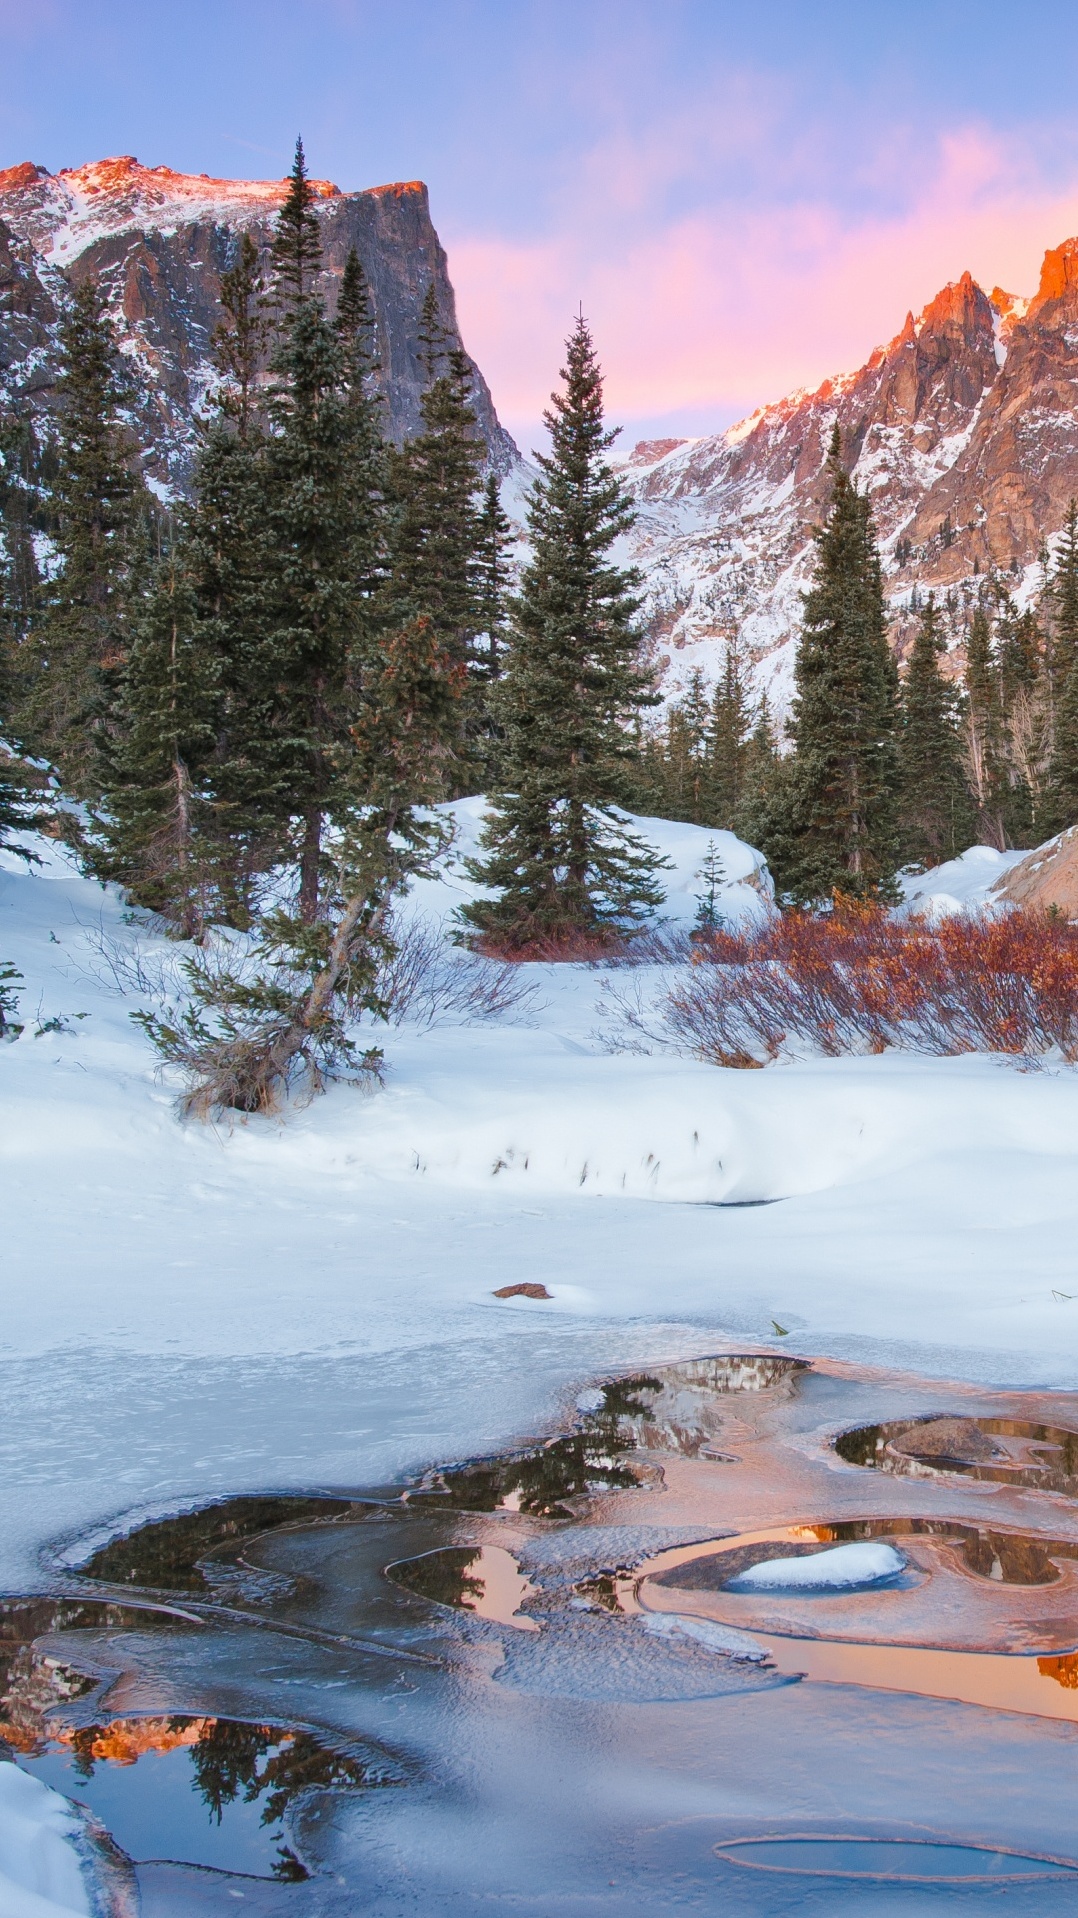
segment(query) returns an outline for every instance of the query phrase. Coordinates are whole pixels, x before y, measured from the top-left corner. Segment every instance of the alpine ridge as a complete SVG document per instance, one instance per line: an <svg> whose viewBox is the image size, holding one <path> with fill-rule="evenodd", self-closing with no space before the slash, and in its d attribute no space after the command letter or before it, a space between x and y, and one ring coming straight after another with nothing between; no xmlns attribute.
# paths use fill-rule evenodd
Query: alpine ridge
<svg viewBox="0 0 1078 1918"><path fill-rule="evenodd" d="M219 316L219 277L230 265L238 234L247 230L267 258L275 213L285 197L288 182L223 180L141 165L133 156L118 156L54 174L29 162L0 172L0 401L48 412L56 370L56 325L63 285L94 276L104 289L134 389L130 417L144 454L146 476L162 490L183 489L189 475L197 414L215 378L209 347ZM417 357L420 308L429 284L434 283L442 325L459 341L454 294L443 249L431 220L426 186L415 180L345 194L329 181L314 181L324 258L324 292L332 310L347 254L354 244L371 285L377 325L377 351L390 435L398 441L417 430L424 377ZM506 472L519 458L515 444L498 422L487 384L475 367L474 404L493 468Z"/></svg>
<svg viewBox="0 0 1078 1918"><path fill-rule="evenodd" d="M895 649L903 655L914 627L913 611L930 589L941 598L953 672L960 669L967 612L986 575L998 575L1020 605L1036 598L1044 584L1047 551L1078 488L1078 238L1046 253L1037 295L1027 301L996 287L989 294L966 273L945 288L856 371L768 405L724 433L694 441L641 443L627 458L623 472L639 513L632 554L645 576L651 639L669 691L682 684L693 665L714 677L728 641L738 633L761 685L769 687L779 710L787 701L801 602L813 565L812 529L824 511L827 446L837 420L853 477L873 498Z"/></svg>

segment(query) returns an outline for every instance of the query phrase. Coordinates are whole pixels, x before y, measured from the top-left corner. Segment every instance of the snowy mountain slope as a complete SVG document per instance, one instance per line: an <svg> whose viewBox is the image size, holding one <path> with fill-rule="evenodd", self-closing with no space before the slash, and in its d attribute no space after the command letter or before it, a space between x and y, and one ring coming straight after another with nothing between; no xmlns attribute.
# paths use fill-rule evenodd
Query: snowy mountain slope
<svg viewBox="0 0 1078 1918"><path fill-rule="evenodd" d="M493 1022L379 1028L389 1065L385 1090L368 1095L344 1084L280 1122L183 1125L131 1011L148 1002L178 950L127 920L120 896L77 876L66 856L46 846L47 864L33 872L0 855L0 953L23 971L23 1036L0 1049L0 1185L4 1194L5 1308L0 1323L0 1383L6 1412L0 1480L0 1586L13 1591L47 1583L48 1549L126 1511L255 1487L371 1486L435 1459L484 1451L544 1419L597 1370L774 1337L777 1319L795 1347L959 1376L1078 1383L1073 1247L1078 1226L1078 1076L1065 1070L1024 1073L996 1059L859 1058L732 1073L668 1055L609 1055L598 1038L604 975L592 967L532 967L533 1000ZM495 1301L494 1289L517 1279L544 1282L550 1302ZM460 898L458 875L416 905L434 918ZM692 828L665 829L683 847L675 892L690 878Z"/></svg>
<svg viewBox="0 0 1078 1918"><path fill-rule="evenodd" d="M896 644L901 653L912 629L909 605L914 586L956 594L951 640L960 641L963 610L984 573L1001 570L1020 599L1040 589L1043 541L1058 532L1078 479L1078 241L1069 241L1046 255L1038 293L1031 302L979 287L967 273L946 288L857 371L767 406L721 435L685 443L655 442L637 449L623 468L640 513L630 552L645 574L651 637L672 691L697 664L714 678L730 638L739 633L763 686L770 687L780 710L788 701L801 598L813 568L812 526L820 521L826 496L825 460L833 425L839 424L857 482L873 499Z"/></svg>
<svg viewBox="0 0 1078 1918"><path fill-rule="evenodd" d="M250 231L266 259L273 221L288 182L219 180L145 167L128 155L53 174L29 163L0 172L0 395L48 410L55 371L55 322L65 273L73 283L92 276L102 284L136 390L134 424L146 454L147 472L160 484L183 485L191 463L194 418L214 378L209 345L220 318L219 285L241 231ZM400 183L348 194L321 180L314 183L324 248L324 287L331 306L349 248L355 245L370 281L378 326L379 376L387 402L389 431L398 439L417 430L423 375L416 356L419 313L429 283L436 286L443 324L454 338L460 338L447 262L430 217L427 189L421 182ZM514 444L498 422L485 380L475 368L475 400L480 426L498 470L508 470L518 458Z"/></svg>

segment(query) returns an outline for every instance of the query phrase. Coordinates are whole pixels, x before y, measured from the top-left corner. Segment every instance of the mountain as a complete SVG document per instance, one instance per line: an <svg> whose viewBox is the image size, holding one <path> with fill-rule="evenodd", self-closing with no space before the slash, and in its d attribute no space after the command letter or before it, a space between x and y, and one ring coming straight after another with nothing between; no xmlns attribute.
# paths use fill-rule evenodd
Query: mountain
<svg viewBox="0 0 1078 1918"><path fill-rule="evenodd" d="M988 572L1000 573L1021 604L1043 586L1043 548L1062 525L1069 499L1078 493L1078 239L1047 253L1036 297L1027 302L996 288L988 294L965 272L854 372L772 404L720 435L694 441L641 443L622 468L640 513L631 554L644 573L651 637L670 686L681 684L692 664L714 674L728 638L740 631L760 684L771 685L780 707L788 695L801 595L813 568L812 526L821 518L827 491L825 459L836 419L856 482L873 497L896 651L903 653L912 631L911 596L931 589L952 600L947 624L958 668L965 612Z"/></svg>
<svg viewBox="0 0 1078 1918"><path fill-rule="evenodd" d="M197 412L214 380L209 344L219 319L219 282L245 229L267 256L275 217L288 182L223 180L144 166L128 155L57 173L29 163L0 172L0 398L48 412L56 370L56 324L64 277L74 284L94 275L104 290L134 385L132 423L144 449L147 475L162 488L182 488L189 477ZM323 287L331 307L348 252L354 244L371 284L389 432L398 441L417 430L423 375L416 356L421 301L433 279L443 325L459 340L454 297L445 255L431 220L426 187L420 182L399 183L348 194L320 180L314 183L324 251ZM498 421L486 382L475 367L475 408L495 469L507 472L520 456Z"/></svg>

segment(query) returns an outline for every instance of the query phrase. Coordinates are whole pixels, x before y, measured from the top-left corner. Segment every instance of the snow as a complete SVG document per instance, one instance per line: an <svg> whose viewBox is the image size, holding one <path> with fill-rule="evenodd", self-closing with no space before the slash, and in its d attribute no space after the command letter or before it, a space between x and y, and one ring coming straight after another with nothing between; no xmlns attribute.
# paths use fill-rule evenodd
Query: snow
<svg viewBox="0 0 1078 1918"><path fill-rule="evenodd" d="M6 1252L0 1364L5 1420L0 1478L0 1590L41 1590L57 1560L79 1561L88 1535L244 1489L362 1490L439 1460L474 1455L542 1429L610 1369L724 1349L781 1349L953 1377L1072 1387L1078 1384L1078 1074L986 1057L821 1059L738 1073L667 1055L611 1054L602 1041L604 970L580 965L521 968L532 997L491 1023L405 1024L380 1031L389 1066L382 1092L340 1086L283 1119L185 1126L131 1013L174 973L179 951L131 918L117 892L80 877L64 850L40 841L41 868L0 855L0 955L23 972L22 1037L0 1048L0 1155ZM67 1814L38 1784L0 1768L0 1918L85 1910ZM669 859L667 916L683 926L695 912L694 880L713 837L730 878L719 905L731 918L769 910L758 854L732 837L669 821L633 821ZM984 900L1009 857L980 847L906 885L912 903L948 911ZM405 911L444 925L475 887L460 865L482 828L481 801L447 807L459 836L440 877L418 885ZM747 1656L721 1627L649 1619L645 1628ZM546 1284L551 1299L496 1301L495 1287L529 1279ZM622 1696L653 1683L628 1637ZM567 1695L584 1695L586 1672L556 1645Z"/></svg>
<svg viewBox="0 0 1078 1918"><path fill-rule="evenodd" d="M691 926L695 920L702 888L701 869L710 846L714 846L726 880L716 897L719 911L732 925L758 922L766 913L773 898L773 886L761 854L727 831L705 829L689 824L625 813L619 815L629 830L644 839L669 866L661 875L666 899L660 918L671 926ZM485 821L486 800L473 796L435 809L451 827L455 837L438 879L417 881L411 895L411 910L447 924L460 907L479 896L483 889L467 875L466 862L482 856L480 838Z"/></svg>
<svg viewBox="0 0 1078 1918"><path fill-rule="evenodd" d="M80 1825L67 1800L9 1762L0 1761L0 1918L89 1918L90 1906L74 1841Z"/></svg>
<svg viewBox="0 0 1078 1918"><path fill-rule="evenodd" d="M892 1579L904 1570L905 1562L900 1553L889 1545L869 1542L840 1545L814 1554L767 1560L746 1569L728 1583L725 1589L733 1592L762 1593L791 1590L815 1591L859 1588Z"/></svg>
<svg viewBox="0 0 1078 1918"><path fill-rule="evenodd" d="M1078 1381L1078 1312L1073 1255L1078 1219L1078 1076L1063 1068L1030 1073L996 1058L818 1060L738 1073L671 1056L611 1054L601 1041L603 970L577 966L523 968L533 999L495 1022L382 1028L387 1086L372 1095L344 1085L282 1119L183 1125L132 1010L178 950L126 919L122 898L78 875L64 851L43 844L44 866L28 872L9 854L0 861L0 952L25 974L22 1038L0 1049L0 1170L5 1198L5 1309L0 1325L0 1380L6 1412L0 1485L0 1590L41 1589L54 1556L98 1528L243 1489L366 1487L539 1430L611 1367L741 1347L819 1352L950 1376L1072 1386ZM685 923L709 833L686 825L639 821L671 859L670 915ZM458 859L479 828L476 802L454 808L462 839L442 878L417 888L412 910L444 921L469 890ZM733 880L724 906L767 909L752 886L753 850L715 834ZM493 1299L496 1287L530 1279L547 1285L549 1301Z"/></svg>
<svg viewBox="0 0 1078 1918"><path fill-rule="evenodd" d="M904 902L910 910L931 920L966 912L990 910L999 903L993 899L993 889L1013 866L1028 856L1022 851L1001 852L992 847L976 845L954 859L922 873L906 873L899 878Z"/></svg>

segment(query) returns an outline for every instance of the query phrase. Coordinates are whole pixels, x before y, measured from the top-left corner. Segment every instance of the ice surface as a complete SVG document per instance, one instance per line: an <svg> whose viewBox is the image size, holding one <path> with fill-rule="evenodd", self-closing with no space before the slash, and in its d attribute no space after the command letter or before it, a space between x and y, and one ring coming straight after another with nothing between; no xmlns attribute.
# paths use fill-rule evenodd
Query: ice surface
<svg viewBox="0 0 1078 1918"><path fill-rule="evenodd" d="M839 1590L876 1584L897 1576L904 1569L905 1561L898 1551L886 1544L864 1542L843 1545L811 1554L770 1559L746 1569L728 1583L725 1589L735 1592L763 1592L779 1590Z"/></svg>
<svg viewBox="0 0 1078 1918"><path fill-rule="evenodd" d="M91 1908L75 1842L80 1825L67 1800L9 1762L0 1761L0 1918L89 1918Z"/></svg>

